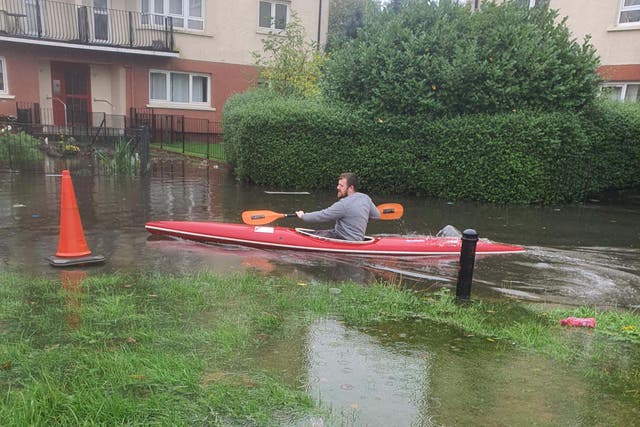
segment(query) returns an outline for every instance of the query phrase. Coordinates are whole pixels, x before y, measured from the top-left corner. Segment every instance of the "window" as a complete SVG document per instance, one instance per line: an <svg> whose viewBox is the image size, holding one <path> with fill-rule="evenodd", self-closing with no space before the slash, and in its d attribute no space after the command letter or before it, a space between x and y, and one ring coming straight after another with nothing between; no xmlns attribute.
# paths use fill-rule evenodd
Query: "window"
<svg viewBox="0 0 640 427"><path fill-rule="evenodd" d="M165 17L171 17L174 28L185 28L195 30L204 30L204 13L202 0L141 0L142 24L149 24L164 25Z"/></svg>
<svg viewBox="0 0 640 427"><path fill-rule="evenodd" d="M287 3L283 3L264 1L260 1L259 6L259 27L279 31L284 30L289 19L289 8Z"/></svg>
<svg viewBox="0 0 640 427"><path fill-rule="evenodd" d="M7 94L8 92L7 76L6 67L6 63L5 58L0 56L0 94Z"/></svg>
<svg viewBox="0 0 640 427"><path fill-rule="evenodd" d="M601 86L601 95L612 100L628 102L640 102L640 82L636 82L632 83L608 83Z"/></svg>
<svg viewBox="0 0 640 427"><path fill-rule="evenodd" d="M516 0L516 4L523 6L526 6L530 8L537 7L548 7L549 5L549 0Z"/></svg>
<svg viewBox="0 0 640 427"><path fill-rule="evenodd" d="M640 24L640 0L621 0L621 3L619 19L619 24L625 25L626 24Z"/></svg>
<svg viewBox="0 0 640 427"><path fill-rule="evenodd" d="M150 101L156 101L187 104L209 105L209 98L210 76L202 74L195 74L180 72L172 72L156 70L150 71Z"/></svg>
<svg viewBox="0 0 640 427"><path fill-rule="evenodd" d="M40 35L45 29L45 17L47 16L47 12L46 8L48 7L47 3L43 2L38 3L38 0L25 0L24 2L26 18L24 18L25 28L25 33L29 35Z"/></svg>
<svg viewBox="0 0 640 427"><path fill-rule="evenodd" d="M105 41L109 39L109 25L108 4L107 0L94 0L94 38L98 41Z"/></svg>

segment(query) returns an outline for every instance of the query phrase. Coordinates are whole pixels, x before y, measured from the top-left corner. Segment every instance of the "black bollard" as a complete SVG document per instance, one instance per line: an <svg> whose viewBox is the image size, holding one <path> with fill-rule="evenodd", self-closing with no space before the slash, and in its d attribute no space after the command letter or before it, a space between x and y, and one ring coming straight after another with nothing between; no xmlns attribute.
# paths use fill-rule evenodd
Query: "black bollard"
<svg viewBox="0 0 640 427"><path fill-rule="evenodd" d="M476 246L478 239L478 235L476 231L472 229L467 229L463 231L459 267L459 272L456 290L456 295L457 299L469 299L470 297L476 250Z"/></svg>

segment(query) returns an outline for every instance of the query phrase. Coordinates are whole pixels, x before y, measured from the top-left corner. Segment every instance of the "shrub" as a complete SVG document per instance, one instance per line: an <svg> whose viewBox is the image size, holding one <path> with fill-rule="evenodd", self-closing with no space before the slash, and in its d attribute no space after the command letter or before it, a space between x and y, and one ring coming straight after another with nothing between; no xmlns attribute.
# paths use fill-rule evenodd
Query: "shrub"
<svg viewBox="0 0 640 427"><path fill-rule="evenodd" d="M360 174L364 190L385 193L411 193L437 197L511 203L559 203L583 200L590 192L640 185L640 107L595 100L599 80L595 52L587 39L581 44L572 39L564 20L557 21L558 13L545 7L527 8L510 1L499 4L485 2L481 11L472 13L451 1L399 0L380 13L369 14L352 41L341 41L327 63L323 84L325 100L299 98L301 91L287 98L265 90L254 90L231 98L224 107L225 151L239 178L263 185L291 188L331 188L338 173L349 170Z"/></svg>
<svg viewBox="0 0 640 427"><path fill-rule="evenodd" d="M17 168L26 166L32 163L41 161L43 156L38 149L39 141L23 131L15 133L11 131L11 127L10 126L0 129L0 162L7 165L11 168Z"/></svg>
<svg viewBox="0 0 640 427"><path fill-rule="evenodd" d="M584 112L584 123L589 138L592 142L589 168L590 179L589 184L589 191L599 191L611 188L623 188L640 186L640 103L623 103L605 100L601 100L592 107Z"/></svg>
<svg viewBox="0 0 640 427"><path fill-rule="evenodd" d="M344 109L331 107L318 100L282 97L266 90L254 90L241 95L236 95L227 102L223 111L223 125L225 132L225 150L238 178L252 181L258 184L307 188L317 188L326 184L326 176L337 176L341 171L341 152L348 153L351 146L365 143L365 136L354 123L353 114Z"/></svg>
<svg viewBox="0 0 640 427"><path fill-rule="evenodd" d="M599 78L596 72L598 61L593 48L587 40L580 44L573 40L564 21L556 23L557 12L549 9L520 7L513 2L498 4L486 2L480 11L472 13L465 7L445 1L406 0L401 8L390 8L377 15L358 32L358 36L333 53L326 65L323 87L328 97L338 99L376 115L389 114L411 116L429 119L466 114L487 114L511 112L515 110L542 111L578 111L592 102L596 96Z"/></svg>

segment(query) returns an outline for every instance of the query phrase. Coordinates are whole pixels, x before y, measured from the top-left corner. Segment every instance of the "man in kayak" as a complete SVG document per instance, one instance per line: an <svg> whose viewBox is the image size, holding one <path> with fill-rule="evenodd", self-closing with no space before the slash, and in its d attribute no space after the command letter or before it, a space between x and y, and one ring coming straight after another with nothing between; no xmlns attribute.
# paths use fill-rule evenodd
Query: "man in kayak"
<svg viewBox="0 0 640 427"><path fill-rule="evenodd" d="M355 174L347 172L340 175L337 186L337 193L338 201L326 209L309 213L302 211L296 211L296 216L306 222L322 222L335 221L334 229L316 231L316 234L325 237L357 241L363 241L369 219L380 219L380 212L368 195L358 192L358 179Z"/></svg>

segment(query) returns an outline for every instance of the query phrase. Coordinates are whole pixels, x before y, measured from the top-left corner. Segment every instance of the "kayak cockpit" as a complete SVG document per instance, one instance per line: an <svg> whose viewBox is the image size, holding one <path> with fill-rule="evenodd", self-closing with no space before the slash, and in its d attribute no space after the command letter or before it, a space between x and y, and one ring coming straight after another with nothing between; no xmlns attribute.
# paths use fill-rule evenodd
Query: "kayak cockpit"
<svg viewBox="0 0 640 427"><path fill-rule="evenodd" d="M339 243L344 243L357 245L360 244L367 244L372 243L377 239L370 236L365 236L363 241L356 241L340 239L331 238L322 236L315 234L316 230L309 229L296 227L295 230L297 233L323 241L327 241Z"/></svg>

